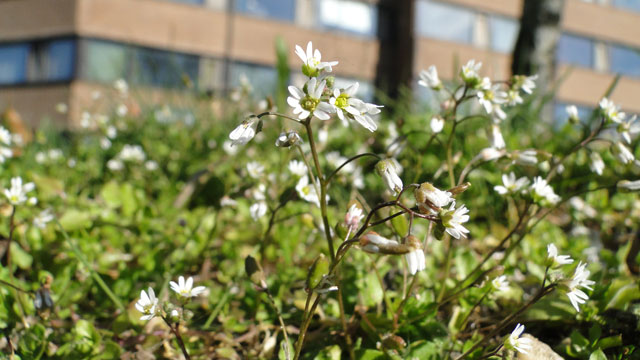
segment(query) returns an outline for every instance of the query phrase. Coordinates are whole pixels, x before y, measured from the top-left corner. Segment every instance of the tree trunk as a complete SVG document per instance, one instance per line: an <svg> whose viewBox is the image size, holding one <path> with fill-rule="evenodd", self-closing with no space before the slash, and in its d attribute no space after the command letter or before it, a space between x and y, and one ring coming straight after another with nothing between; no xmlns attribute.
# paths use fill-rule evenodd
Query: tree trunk
<svg viewBox="0 0 640 360"><path fill-rule="evenodd" d="M551 89L556 76L556 49L561 33L560 24L565 0L524 0L520 30L513 55L512 66L512 74L518 74L529 75L538 74L537 84L540 92L545 93ZM541 116L549 121L553 120L553 105L551 101L543 105Z"/></svg>

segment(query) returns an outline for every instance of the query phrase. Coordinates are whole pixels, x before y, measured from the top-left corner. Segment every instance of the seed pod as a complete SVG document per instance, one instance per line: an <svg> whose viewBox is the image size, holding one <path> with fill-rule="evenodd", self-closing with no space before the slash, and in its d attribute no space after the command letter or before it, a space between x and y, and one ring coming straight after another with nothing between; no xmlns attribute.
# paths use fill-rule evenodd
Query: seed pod
<svg viewBox="0 0 640 360"><path fill-rule="evenodd" d="M395 241L387 239L381 236L375 232L371 231L366 234L360 238L360 245L363 251L371 253L377 253L395 255L400 255L405 254L416 249L406 244L401 244Z"/></svg>
<svg viewBox="0 0 640 360"><path fill-rule="evenodd" d="M471 183L470 182L466 182L462 184L448 190L453 196L457 195L467 190L471 185Z"/></svg>
<svg viewBox="0 0 640 360"><path fill-rule="evenodd" d="M252 283L262 288L266 288L266 284L264 280L264 275L262 270L260 266L257 262L253 257L249 255L245 259L245 270L250 279Z"/></svg>
<svg viewBox="0 0 640 360"><path fill-rule="evenodd" d="M329 262L323 254L320 254L315 260L309 269L307 280L307 289L312 290L316 288L322 281L329 272Z"/></svg>

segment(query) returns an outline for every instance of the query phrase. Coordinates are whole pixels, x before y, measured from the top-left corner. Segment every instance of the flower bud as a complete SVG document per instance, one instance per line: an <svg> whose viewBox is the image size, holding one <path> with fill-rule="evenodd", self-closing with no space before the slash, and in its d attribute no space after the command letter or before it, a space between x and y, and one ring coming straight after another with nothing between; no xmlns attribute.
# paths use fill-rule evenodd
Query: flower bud
<svg viewBox="0 0 640 360"><path fill-rule="evenodd" d="M308 291L313 290L320 285L327 275L329 271L329 262L323 254L320 254L315 260L309 269L306 282L307 287Z"/></svg>
<svg viewBox="0 0 640 360"><path fill-rule="evenodd" d="M360 245L363 251L371 253L376 253L396 255L401 255L409 252L415 250L414 245L401 244L393 240L386 239L375 232L371 231L360 238Z"/></svg>
<svg viewBox="0 0 640 360"><path fill-rule="evenodd" d="M397 173L398 171L397 166L392 159L387 159L379 161L376 165L376 169L378 173L383 179L386 184L394 193L398 193L402 190L403 186L403 182L399 177Z"/></svg>
<svg viewBox="0 0 640 360"><path fill-rule="evenodd" d="M417 204L422 213L432 213L449 204L453 200L450 192L440 190L435 187L429 182L424 182L414 192Z"/></svg>
<svg viewBox="0 0 640 360"><path fill-rule="evenodd" d="M251 281L253 283L258 286L265 289L266 285L263 272L260 266L257 262L253 257L249 255L245 259L245 270Z"/></svg>
<svg viewBox="0 0 640 360"><path fill-rule="evenodd" d="M453 196L455 196L467 190L471 185L471 183L470 182L466 182L462 184L448 190L452 195Z"/></svg>
<svg viewBox="0 0 640 360"><path fill-rule="evenodd" d="M285 147L287 148L300 143L302 142L302 139L297 132L293 131L288 131L290 132L284 132L280 134L275 143L276 147Z"/></svg>

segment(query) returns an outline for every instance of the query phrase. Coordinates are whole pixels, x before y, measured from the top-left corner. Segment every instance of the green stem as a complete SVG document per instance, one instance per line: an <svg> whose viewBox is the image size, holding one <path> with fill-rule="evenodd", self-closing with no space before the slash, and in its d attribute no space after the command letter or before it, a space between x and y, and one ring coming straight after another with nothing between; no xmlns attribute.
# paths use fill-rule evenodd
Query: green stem
<svg viewBox="0 0 640 360"><path fill-rule="evenodd" d="M111 290L108 286L102 279L98 273L93 268L86 259L80 250L77 246L71 239L61 224L58 219L54 219L57 225L60 229L68 245L74 252L78 258L78 259L88 270L93 278L101 288L107 295L111 300L122 312L127 311L125 307L119 299Z"/></svg>

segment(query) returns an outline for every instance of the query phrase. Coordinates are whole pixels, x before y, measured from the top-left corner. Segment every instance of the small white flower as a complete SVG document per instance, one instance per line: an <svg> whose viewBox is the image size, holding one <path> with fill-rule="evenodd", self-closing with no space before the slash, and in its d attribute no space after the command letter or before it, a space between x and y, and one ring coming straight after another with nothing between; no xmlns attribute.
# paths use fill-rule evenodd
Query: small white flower
<svg viewBox="0 0 640 360"><path fill-rule="evenodd" d="M547 249L548 254L548 258L550 261L550 265L553 269L564 265L573 263L574 260L568 255L558 255L557 247L553 244L548 244Z"/></svg>
<svg viewBox="0 0 640 360"><path fill-rule="evenodd" d="M622 180L617 183L617 187L625 190L634 191L639 191L640 189L640 180L631 181L627 180Z"/></svg>
<svg viewBox="0 0 640 360"><path fill-rule="evenodd" d="M462 224L467 222L469 219L468 210L465 205L463 205L456 209L455 206L456 204L454 200L448 210L440 210L439 216L441 220L446 232L453 237L457 239L466 238L466 234L468 234L469 230L465 228Z"/></svg>
<svg viewBox="0 0 640 360"><path fill-rule="evenodd" d="M516 175L512 172L508 174L503 174L502 177L503 185L494 186L494 190L499 193L498 194L502 195L509 194L513 194L517 193L521 191L528 185L529 181L526 177L522 177L516 180Z"/></svg>
<svg viewBox="0 0 640 360"><path fill-rule="evenodd" d="M438 90L442 88L442 84L438 76L437 68L432 64L427 70L422 70L419 75L420 79L418 82L419 85L433 89Z"/></svg>
<svg viewBox="0 0 640 360"><path fill-rule="evenodd" d="M307 168L304 162L296 160L291 160L288 165L288 168L291 173L298 177L306 176L304 175L307 174Z"/></svg>
<svg viewBox="0 0 640 360"><path fill-rule="evenodd" d="M501 110L499 105L504 104L507 100L507 94L503 91L500 90L500 86L498 84L492 85L490 79L486 76L482 81L480 88L476 94L478 101L484 108L487 114L499 114L498 118L505 118L501 115L503 114Z"/></svg>
<svg viewBox="0 0 640 360"><path fill-rule="evenodd" d="M537 87L535 81L538 77L537 74L530 76L518 75L514 76L513 89L520 89L528 94L532 94L533 90Z"/></svg>
<svg viewBox="0 0 640 360"><path fill-rule="evenodd" d="M502 275L495 278L491 281L491 285L493 289L497 292L503 292L508 290L509 288L509 283L507 279L506 275Z"/></svg>
<svg viewBox="0 0 640 360"><path fill-rule="evenodd" d="M633 115L630 119L626 121L622 120L619 124L617 128L617 130L620 135L625 140L627 144L631 144L631 136L630 132L632 125L636 122L637 118L637 115Z"/></svg>
<svg viewBox="0 0 640 360"><path fill-rule="evenodd" d="M382 178L386 184L389 189L395 194L399 193L403 188L403 183L398 174L398 170L395 162L389 159L379 161L376 165L376 169L378 173Z"/></svg>
<svg viewBox="0 0 640 360"><path fill-rule="evenodd" d="M306 176L301 177L298 182L296 186L296 190L299 196L304 200L314 204L320 208L319 196L316 191L314 185L309 182L308 176L304 175Z"/></svg>
<svg viewBox="0 0 640 360"><path fill-rule="evenodd" d="M531 193L533 197L534 201L539 202L548 203L554 205L560 201L561 199L554 191L552 187L548 184L546 180L539 176L536 176L531 187Z"/></svg>
<svg viewBox="0 0 640 360"><path fill-rule="evenodd" d="M388 249L394 249L401 245L397 242L386 238L381 236L375 232L371 231L363 235L360 239L360 245L363 251L376 254L381 252L381 250Z"/></svg>
<svg viewBox="0 0 640 360"><path fill-rule="evenodd" d="M127 96L129 88L127 82L123 79L117 79L114 83L114 87L120 94L120 95L124 97Z"/></svg>
<svg viewBox="0 0 640 360"><path fill-rule="evenodd" d="M12 205L21 205L28 201L29 204L33 204L37 202L37 199L33 197L29 198L28 199L27 194L35 189L35 185L32 181L23 185L22 177L13 177L11 180L11 187L8 189L4 189L4 193L7 198Z"/></svg>
<svg viewBox="0 0 640 360"><path fill-rule="evenodd" d="M266 215L267 209L267 204L263 201L258 201L250 206L249 210L251 216L254 221L258 221L261 218Z"/></svg>
<svg viewBox="0 0 640 360"><path fill-rule="evenodd" d="M110 159L107 163L106 165L109 170L114 171L119 171L123 169L124 167L124 163L121 161L117 159Z"/></svg>
<svg viewBox="0 0 640 360"><path fill-rule="evenodd" d="M358 110L359 114L352 116L357 122L368 130L372 132L377 130L377 124L374 119L373 116L377 115L381 112L380 108L384 106L365 102L356 98L353 102L354 107Z"/></svg>
<svg viewBox="0 0 640 360"><path fill-rule="evenodd" d="M506 151L503 149L499 150L492 147L488 147L480 151L480 153L475 157L481 159L484 161L490 161L495 160L505 155Z"/></svg>
<svg viewBox="0 0 640 360"><path fill-rule="evenodd" d="M584 304L588 299L588 295L582 291L579 287L586 288L584 289L593 290L590 286L595 284L595 282L587 279L590 274L590 271L586 270L586 263L584 264L580 262L576 269L573 277L568 286L569 290L567 294L571 303L575 309L579 312L579 304Z"/></svg>
<svg viewBox="0 0 640 360"><path fill-rule="evenodd" d="M443 130L445 121L442 117L438 116L433 116L430 122L430 127L433 133L433 134L437 134L441 132Z"/></svg>
<svg viewBox="0 0 640 360"><path fill-rule="evenodd" d="M128 111L128 107L125 104L121 104L116 107L116 113L119 117L123 117L127 115Z"/></svg>
<svg viewBox="0 0 640 360"><path fill-rule="evenodd" d="M577 107L574 105L568 105L565 109L570 121L576 123L580 121Z"/></svg>
<svg viewBox="0 0 640 360"><path fill-rule="evenodd" d="M202 286L198 286L193 289L193 278L189 277L185 282L184 276L180 276L178 283L171 281L169 283L172 290L182 297L188 298L195 297L201 294L206 291L206 287Z"/></svg>
<svg viewBox="0 0 640 360"><path fill-rule="evenodd" d="M257 179L261 177L263 175L264 171L264 166L261 164L257 162L253 161L246 164L247 172L251 178Z"/></svg>
<svg viewBox="0 0 640 360"><path fill-rule="evenodd" d="M332 72L332 66L338 65L338 61L326 62L321 62L321 53L317 48L314 52L311 40L307 45L306 52L298 45L296 45L295 50L296 55L303 61L302 72L307 76L311 77L315 77L319 75L321 71Z"/></svg>
<svg viewBox="0 0 640 360"><path fill-rule="evenodd" d="M11 145L12 139L12 135L9 130L8 130L0 125L0 143L1 143L8 146Z"/></svg>
<svg viewBox="0 0 640 360"><path fill-rule="evenodd" d="M604 117L607 119L616 123L621 123L625 117L625 113L620 111L620 107L607 98L603 98L600 102L599 105Z"/></svg>
<svg viewBox="0 0 640 360"><path fill-rule="evenodd" d="M472 59L467 62L467 64L462 67L460 74L461 77L466 84L472 87L477 86L481 81L478 73L482 65L481 62L476 63L476 61Z"/></svg>
<svg viewBox="0 0 640 360"><path fill-rule="evenodd" d="M618 141L612 146L611 150L613 154L617 157L619 161L626 165L634 161L635 157L633 153L622 143L622 142Z"/></svg>
<svg viewBox="0 0 640 360"><path fill-rule="evenodd" d="M294 131L290 131L288 132L284 132L280 134L276 140L275 145L278 147L290 147L297 144L301 144L302 143L302 139L298 133Z"/></svg>
<svg viewBox="0 0 640 360"><path fill-rule="evenodd" d="M505 347L512 350L515 350L520 353L527 354L532 349L531 340L532 339L520 337L525 329L524 325L518 324L513 331L508 337L505 342Z"/></svg>
<svg viewBox="0 0 640 360"><path fill-rule="evenodd" d="M524 102L523 98L521 97L519 91L515 90L508 90L506 93L506 101L509 106L514 106L520 104Z"/></svg>
<svg viewBox="0 0 640 360"><path fill-rule="evenodd" d="M123 161L142 163L146 159L146 155L144 151L140 145L135 145L125 144L124 146L118 155L118 158Z"/></svg>
<svg viewBox="0 0 640 360"><path fill-rule="evenodd" d="M602 158L599 153L595 152L591 152L590 157L590 161L589 166L591 170L592 171L601 176L605 167L605 164Z"/></svg>
<svg viewBox="0 0 640 360"><path fill-rule="evenodd" d="M426 267L426 262L424 252L420 247L416 249L411 251L405 254L405 258L408 266L410 275L415 275L419 271L423 271Z"/></svg>
<svg viewBox="0 0 640 360"><path fill-rule="evenodd" d="M489 135L489 140L491 144L491 147L497 149L504 149L506 146L504 139L499 126L496 124L492 124L491 126L491 130L488 135Z"/></svg>
<svg viewBox="0 0 640 360"><path fill-rule="evenodd" d="M145 169L148 171L154 171L158 169L158 164L157 162L152 160L149 160L145 162Z"/></svg>
<svg viewBox="0 0 640 360"><path fill-rule="evenodd" d="M63 157L63 153L62 150L58 149L50 149L48 152L48 156L50 160L55 161L60 159Z"/></svg>
<svg viewBox="0 0 640 360"><path fill-rule="evenodd" d="M34 218L33 222L34 226L40 229L44 229L46 226L46 224L54 219L53 212L52 214L51 209L46 209L39 213L40 214Z"/></svg>
<svg viewBox="0 0 640 360"><path fill-rule="evenodd" d="M256 134L256 130L258 121L257 117L252 116L244 121L238 126L230 133L229 137L232 146L239 145L243 145L249 142Z"/></svg>
<svg viewBox="0 0 640 360"><path fill-rule="evenodd" d="M364 217L362 209L355 204L353 204L346 213L345 218L345 224L347 227L349 232L353 232L357 230L360 222Z"/></svg>
<svg viewBox="0 0 640 360"><path fill-rule="evenodd" d="M100 147L104 150L108 150L112 145L111 141L106 137L104 137L100 139Z"/></svg>
<svg viewBox="0 0 640 360"><path fill-rule="evenodd" d="M117 129L113 126L109 126L106 131L106 135L108 138L113 139L117 136Z"/></svg>
<svg viewBox="0 0 640 360"><path fill-rule="evenodd" d="M441 190L432 185L431 183L426 182L421 184L419 188L414 191L415 198L418 206L422 212L435 212L434 208L442 208L454 201L450 192Z"/></svg>
<svg viewBox="0 0 640 360"><path fill-rule="evenodd" d="M533 166L538 163L537 154L536 150L529 149L529 150L517 151L511 152L511 157L515 163L522 165Z"/></svg>
<svg viewBox="0 0 640 360"><path fill-rule="evenodd" d="M318 83L318 79L314 77L309 80L305 85L307 93L294 86L289 86L288 89L291 95L286 99L289 105L294 108L293 113L298 116L299 119L305 119L312 115L321 120L328 120L331 114L334 110L333 106L325 102L321 101L321 97L326 85L325 79Z"/></svg>
<svg viewBox="0 0 640 360"><path fill-rule="evenodd" d="M157 309L158 300L155 295L154 291L150 286L148 289L148 294L143 289L140 294L140 298L135 305L136 309L144 315L139 320L149 320L156 315Z"/></svg>
<svg viewBox="0 0 640 360"><path fill-rule="evenodd" d="M13 157L13 152L10 148L2 146L0 146L0 163L4 163L5 162L7 158L9 158Z"/></svg>

